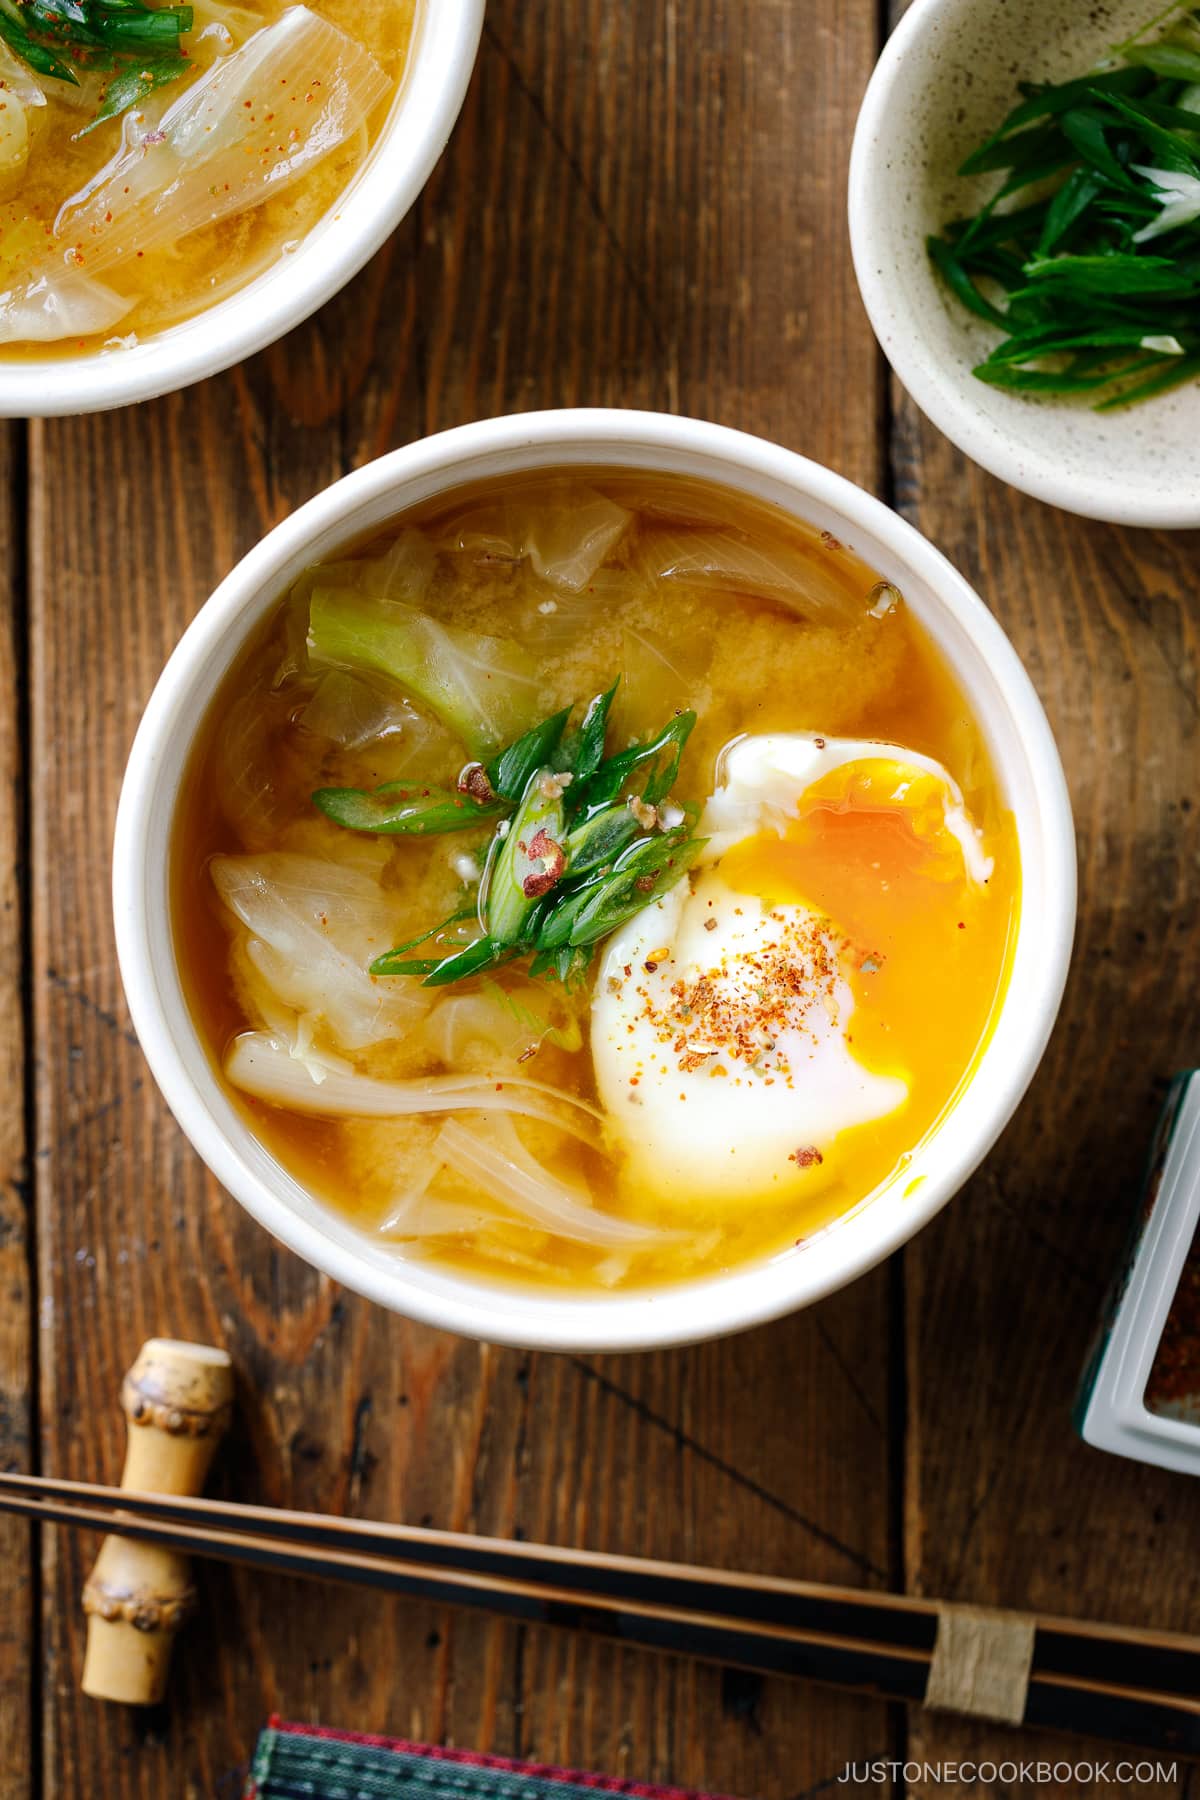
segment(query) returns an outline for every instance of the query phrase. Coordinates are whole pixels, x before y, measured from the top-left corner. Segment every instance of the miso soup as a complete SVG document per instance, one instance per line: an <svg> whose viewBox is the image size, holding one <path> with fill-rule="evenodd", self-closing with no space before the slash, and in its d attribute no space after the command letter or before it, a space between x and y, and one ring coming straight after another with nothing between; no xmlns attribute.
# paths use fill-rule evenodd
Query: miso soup
<svg viewBox="0 0 1200 1800"><path fill-rule="evenodd" d="M289 254L337 202L369 151L402 79L413 29L415 0L323 0L288 7L273 0L194 0L194 4L149 6L129 0L17 0L0 10L0 354L17 357L120 348L207 309Z"/></svg>
<svg viewBox="0 0 1200 1800"><path fill-rule="evenodd" d="M730 492L677 478L601 472L533 475L443 495L299 579L220 688L191 756L173 838L174 932L190 1005L215 1064L271 1152L310 1190L409 1257L433 1258L498 1278L609 1289L662 1283L785 1253L897 1180L971 1075L1003 997L1020 890L1016 839L982 735L956 681L899 593L835 539Z"/></svg>

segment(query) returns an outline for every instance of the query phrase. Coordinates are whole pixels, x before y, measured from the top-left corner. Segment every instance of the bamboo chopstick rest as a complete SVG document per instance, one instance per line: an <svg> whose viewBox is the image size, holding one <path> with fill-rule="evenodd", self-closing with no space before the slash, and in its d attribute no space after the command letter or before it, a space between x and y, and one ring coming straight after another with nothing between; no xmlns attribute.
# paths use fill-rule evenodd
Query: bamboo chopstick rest
<svg viewBox="0 0 1200 1800"><path fill-rule="evenodd" d="M167 1548L113 1536L105 1538L81 1599L88 1623L82 1690L91 1697L139 1705L155 1705L163 1698L174 1637L194 1601L188 1558ZM214 1347L154 1338L145 1343L123 1381L121 1401L127 1422L127 1449L120 1486L125 1489L168 1495L199 1495L232 1412L233 1372L229 1354Z"/></svg>

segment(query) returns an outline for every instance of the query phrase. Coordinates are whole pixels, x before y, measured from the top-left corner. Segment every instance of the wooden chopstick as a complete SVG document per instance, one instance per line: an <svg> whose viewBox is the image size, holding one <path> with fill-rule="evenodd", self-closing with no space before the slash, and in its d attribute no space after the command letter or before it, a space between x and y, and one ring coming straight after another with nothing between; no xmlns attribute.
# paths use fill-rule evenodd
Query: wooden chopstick
<svg viewBox="0 0 1200 1800"><path fill-rule="evenodd" d="M0 1472L0 1511L135 1537L200 1555L313 1578L343 1581L611 1636L625 1642L870 1691L893 1699L922 1700L925 1694L942 1608L936 1601L412 1527L209 1500L131 1493L94 1484ZM1200 1639L1039 1616L1024 1722L1082 1732L1200 1756Z"/></svg>

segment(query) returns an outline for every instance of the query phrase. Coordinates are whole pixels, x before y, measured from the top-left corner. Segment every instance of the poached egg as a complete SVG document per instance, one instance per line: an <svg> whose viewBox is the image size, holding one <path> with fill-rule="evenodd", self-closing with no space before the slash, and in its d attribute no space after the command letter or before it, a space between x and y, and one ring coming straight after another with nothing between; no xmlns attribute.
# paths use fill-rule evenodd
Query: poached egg
<svg viewBox="0 0 1200 1800"><path fill-rule="evenodd" d="M902 1120L927 1059L913 959L929 964L931 926L960 935L992 872L982 835L947 769L929 758L892 744L789 733L738 739L723 751L697 833L709 842L692 874L635 916L608 941L593 997L591 1037L598 1089L622 1154L626 1178L672 1207L731 1195L768 1200L854 1185L853 1144L883 1122Z"/></svg>

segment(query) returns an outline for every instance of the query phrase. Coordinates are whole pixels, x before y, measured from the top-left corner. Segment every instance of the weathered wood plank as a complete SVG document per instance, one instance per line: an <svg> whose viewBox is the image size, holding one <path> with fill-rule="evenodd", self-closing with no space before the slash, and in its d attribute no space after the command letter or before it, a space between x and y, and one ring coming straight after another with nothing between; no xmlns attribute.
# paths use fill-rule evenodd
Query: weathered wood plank
<svg viewBox="0 0 1200 1800"><path fill-rule="evenodd" d="M30 1470L33 1444L31 1226L26 1107L25 1025L26 949L22 919L26 888L23 705L25 647L25 508L24 426L0 425L0 1009L4 1022L0 1034L0 1361L0 1467ZM34 1653L36 1534L18 1519L0 1521L0 1794L22 1794L28 1780L36 1734Z"/></svg>
<svg viewBox="0 0 1200 1800"><path fill-rule="evenodd" d="M352 464L428 430L492 412L582 402L677 407L776 435L870 483L881 469L877 384L866 325L851 311L841 196L850 115L875 48L872 5L766 3L746 13L706 0L660 9L580 0L551 12L506 0L492 7L464 122L417 210L367 272L317 319L247 367L189 394L103 419L48 424L34 435L36 910L40 1267L47 1307L41 1426L46 1466L68 1474L113 1475L120 1461L117 1379L148 1331L225 1337L247 1371L248 1404L220 1479L238 1495L877 1583L893 1575L889 1522L888 1279L879 1274L811 1315L720 1347L626 1361L527 1358L458 1341L377 1314L273 1248L198 1168L149 1085L120 1000L107 900L109 834L120 772L142 703L177 633L219 575L274 519ZM46 1791L60 1797L230 1793L268 1710L772 1795L788 1795L830 1779L846 1759L888 1747L892 1726L883 1707L766 1685L354 1594L331 1595L228 1571L205 1571L203 1614L183 1648L168 1715L144 1721L80 1700L77 1594L93 1545L57 1538L46 1555Z"/></svg>
<svg viewBox="0 0 1200 1800"><path fill-rule="evenodd" d="M906 1251L909 1405L906 1501L906 1579L913 1590L947 1597L1194 1631L1200 1590L1195 1554L1195 1495L1187 1480L1085 1448L1071 1424L1073 1392L1135 1209L1143 1160L1169 1075L1196 1060L1200 1013L1200 918L1194 900L1200 837L1197 577L1200 555L1192 535L1124 531L1079 520L1022 496L971 466L900 396L895 479L903 508L973 580L1012 638L1044 700L1064 759L1076 814L1081 892L1075 960L1059 1025L1029 1097L971 1187ZM914 1714L909 1754L917 1758L1111 1758L1111 1746L989 1731ZM1035 1790L1066 1795L1116 1791L1108 1785L1073 1781ZM1182 1792L1181 1779L1137 1786L1146 1795Z"/></svg>

